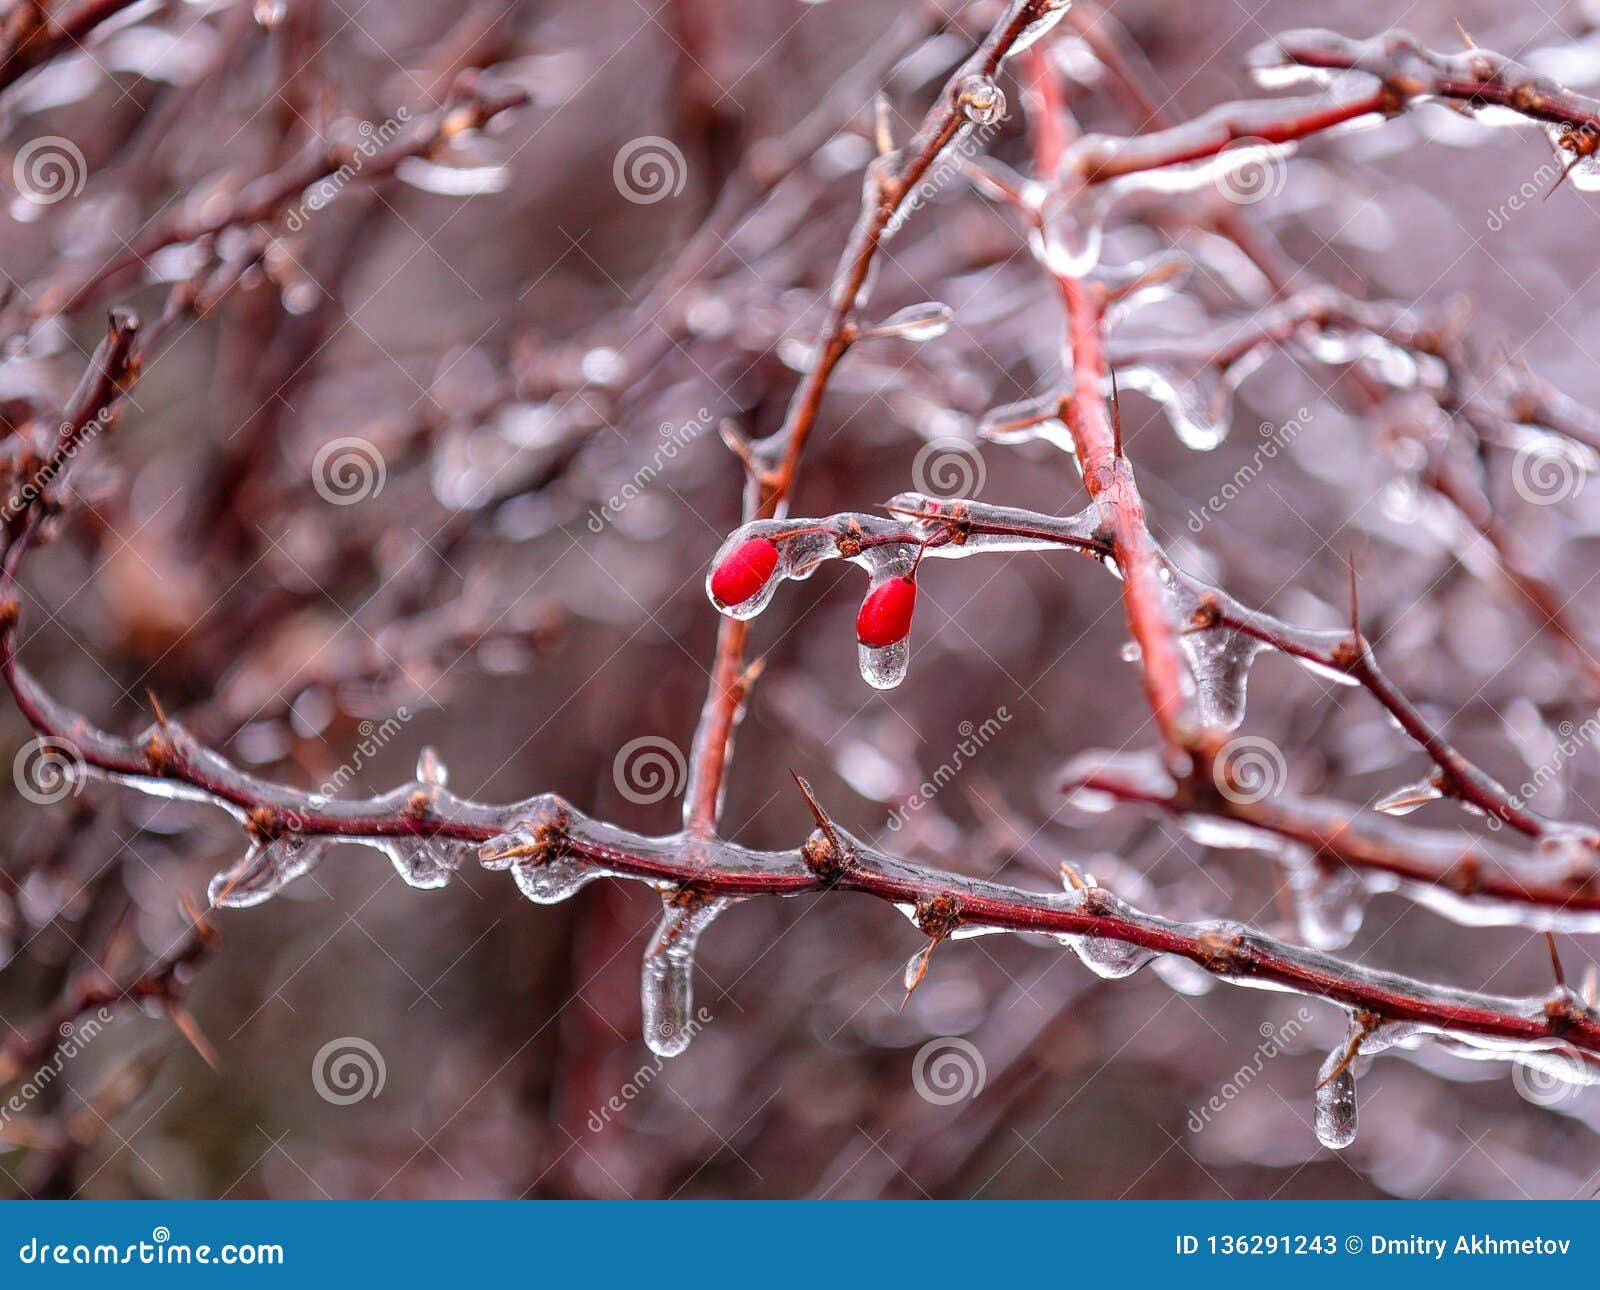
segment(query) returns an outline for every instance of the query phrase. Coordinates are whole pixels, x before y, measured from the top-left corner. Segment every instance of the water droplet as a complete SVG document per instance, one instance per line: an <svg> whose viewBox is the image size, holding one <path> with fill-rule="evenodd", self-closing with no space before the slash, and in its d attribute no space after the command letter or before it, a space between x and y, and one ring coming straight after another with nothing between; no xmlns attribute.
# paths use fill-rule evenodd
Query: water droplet
<svg viewBox="0 0 1600 1290"><path fill-rule="evenodd" d="M956 89L956 102L970 122L977 125L988 125L997 121L1005 114L1007 105L1004 93L996 82L987 76L977 75L965 78Z"/></svg>
<svg viewBox="0 0 1600 1290"><path fill-rule="evenodd" d="M858 643L858 659L861 675L867 683L877 689L886 690L899 686L904 680L909 668L910 650L908 640L903 639L885 646L876 647Z"/></svg>
<svg viewBox="0 0 1600 1290"><path fill-rule="evenodd" d="M460 865L472 852L471 844L449 843L441 839L418 837L386 839L379 848L391 859L398 874L412 887L428 890L437 889L446 885Z"/></svg>
<svg viewBox="0 0 1600 1290"><path fill-rule="evenodd" d="M1338 1069L1345 1060L1347 1045L1341 1045L1331 1052L1318 1071L1318 1085L1315 1091L1315 1130L1318 1140L1326 1147L1337 1150L1350 1146L1355 1140L1357 1128L1357 1092L1353 1061Z"/></svg>
<svg viewBox="0 0 1600 1290"><path fill-rule="evenodd" d="M1120 979L1131 975L1158 957L1155 952L1136 945L1099 937L1082 937L1072 946L1080 960L1098 976L1108 979Z"/></svg>

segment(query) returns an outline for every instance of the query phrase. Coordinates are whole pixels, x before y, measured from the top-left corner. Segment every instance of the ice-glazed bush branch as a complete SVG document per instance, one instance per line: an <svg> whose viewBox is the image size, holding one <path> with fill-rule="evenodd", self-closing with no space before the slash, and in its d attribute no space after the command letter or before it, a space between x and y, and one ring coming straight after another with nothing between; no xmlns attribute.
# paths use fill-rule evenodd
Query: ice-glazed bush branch
<svg viewBox="0 0 1600 1290"><path fill-rule="evenodd" d="M26 721L71 752L71 772L223 809L243 828L245 853L211 880L212 904L240 908L269 899L345 842L382 851L412 887L438 889L469 863L509 872L527 898L553 904L600 878L642 881L661 896L662 914L640 972L646 1039L659 1054L679 1053L692 1038L694 953L701 934L732 904L757 897L858 892L897 907L926 938L904 975L913 990L940 944L986 933L1023 933L1068 948L1101 977L1122 978L1161 958L1184 960L1222 982L1296 992L1343 1008L1351 1026L1316 1085L1318 1136L1334 1147L1352 1138L1357 1061L1390 1046L1437 1042L1464 1056L1520 1062L1574 1083L1600 1082L1600 1011L1561 980L1549 995L1512 998L1400 976L1341 958L1371 893L1396 891L1459 922L1569 932L1600 929L1596 829L1544 816L1463 754L1380 669L1353 606L1348 630L1305 630L1253 609L1185 571L1157 538L1122 434L1118 386L1156 398L1189 448L1215 448L1228 431L1231 393L1275 347L1352 371L1372 408L1399 391L1422 391L1473 452L1546 430L1591 452L1600 444L1600 420L1519 368L1480 369L1453 322L1314 286L1292 290L1240 210L1202 217L1263 270L1271 296L1236 293L1249 312L1173 338L1126 340L1113 333L1134 298L1180 290L1187 263L1176 253L1124 269L1100 264L1100 226L1129 195L1159 206L1303 141L1386 118L1427 97L1540 122L1586 181L1600 106L1482 50L1436 55L1398 33L1359 43L1317 32L1280 37L1253 65L1269 84L1306 72L1345 72L1322 97L1225 105L1190 122L1169 122L1112 40L1079 29L1150 130L1130 137L1081 134L1047 43L1067 0L1010 0L899 146L881 102L855 223L823 292L821 321L773 432L755 440L728 424L723 435L746 474L741 520L710 561L705 587L722 620L687 767L681 832L657 837L596 818L551 792L500 805L454 794L441 758L425 750L412 780L366 799L308 790L248 771L164 712L132 738L102 731L45 689L20 662L23 566L70 510L67 467L114 418L158 338L271 256L271 230L308 188L355 177L344 127L203 203L179 202L111 257L50 273L16 312L31 323L85 306L154 254L193 245L201 262L144 341L132 314L119 310L49 439L30 421L11 456L0 604L0 669ZM734 735L762 662L749 658L751 623L781 589L835 558L863 567L869 579L856 621L859 669L871 685L888 689L906 676L920 579L934 562L989 553L1063 549L1114 572L1159 751L1080 757L1065 776L1077 805L1096 810L1127 804L1176 818L1204 845L1263 851L1286 868L1305 947L1235 922L1170 919L1065 868L1062 890L1037 891L910 862L844 830L799 779L817 827L796 847L759 851L724 836L720 821ZM963 141L1007 116L1003 76L1021 64L1029 174L963 155L960 165L1027 242L1061 329L1054 376L1041 396L990 411L977 432L998 445L1042 441L1072 461L1084 491L1055 513L905 491L881 509L792 519L799 468L846 356L863 340L925 341L948 326L953 310L934 300L874 323L864 315L886 245L920 206L919 190ZM1433 766L1429 778L1368 809L1294 794L1239 757L1250 664L1268 649L1366 691ZM714 265L745 207L771 193L847 118L834 102L791 129L757 163L740 163L640 307L651 318ZM407 122L358 167L364 181L433 155L526 97L470 72L443 106ZM1520 594L1585 661L1592 662L1547 583L1522 569L1477 470L1432 453L1418 474L1494 546ZM63 996L62 1010L137 996L180 1014L177 985L215 939L198 915L178 948L120 987L94 980ZM86 4L51 25L5 32L0 86L122 7ZM1398 823L1391 814L1443 796L1527 841L1526 848ZM630 380L664 359L676 338L659 326L636 356ZM609 416L627 409L622 379L592 379ZM524 387L565 390L554 362L518 375ZM267 435L230 466L230 480L246 475ZM39 1029L11 1056L34 1055L49 1036ZM559 438L561 473L583 436ZM450 532L463 540L477 521L463 517ZM1061 469L1063 495L1079 481Z"/></svg>

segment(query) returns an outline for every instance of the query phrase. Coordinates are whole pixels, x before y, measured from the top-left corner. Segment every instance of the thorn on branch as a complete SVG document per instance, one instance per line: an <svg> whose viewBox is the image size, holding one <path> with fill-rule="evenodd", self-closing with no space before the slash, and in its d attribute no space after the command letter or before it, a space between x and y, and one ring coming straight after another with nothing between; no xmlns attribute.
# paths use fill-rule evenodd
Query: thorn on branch
<svg viewBox="0 0 1600 1290"><path fill-rule="evenodd" d="M809 870L825 883L833 884L844 876L855 863L853 851L843 842L841 835L816 797L808 781L791 769L790 773L813 815L817 827L800 849L801 858Z"/></svg>

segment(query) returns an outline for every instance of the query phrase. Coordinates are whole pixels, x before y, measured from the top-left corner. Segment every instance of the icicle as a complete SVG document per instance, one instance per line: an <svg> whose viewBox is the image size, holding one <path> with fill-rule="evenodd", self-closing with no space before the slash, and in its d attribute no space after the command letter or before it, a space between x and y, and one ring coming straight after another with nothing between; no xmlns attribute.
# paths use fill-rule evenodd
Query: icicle
<svg viewBox="0 0 1600 1290"><path fill-rule="evenodd" d="M1173 368L1151 364L1138 364L1119 370L1118 381L1121 386L1138 391L1160 404L1175 433L1186 447L1207 452L1217 447L1227 435L1232 391L1214 367L1207 366L1184 374Z"/></svg>
<svg viewBox="0 0 1600 1290"><path fill-rule="evenodd" d="M1431 778L1394 790L1373 804L1373 809L1394 816L1402 816L1410 814L1428 802L1441 799L1443 795L1441 788Z"/></svg>
<svg viewBox="0 0 1600 1290"><path fill-rule="evenodd" d="M1159 955L1151 965L1151 971L1176 993L1186 996L1197 997L1211 993L1217 984L1211 974L1189 959L1176 955Z"/></svg>
<svg viewBox="0 0 1600 1290"><path fill-rule="evenodd" d="M1330 951L1346 947L1361 926L1369 893L1358 872L1341 863L1312 859L1303 855L1291 860L1286 855L1288 879L1301 938L1312 948Z"/></svg>
<svg viewBox="0 0 1600 1290"><path fill-rule="evenodd" d="M696 1028L692 1025L694 953L700 935L732 901L680 894L666 896L665 906L652 943L642 962L641 995L645 1041L654 1053L665 1058L678 1055L688 1047Z"/></svg>
<svg viewBox="0 0 1600 1290"><path fill-rule="evenodd" d="M868 684L877 689L886 690L899 686L904 680L909 668L910 652L908 640L903 639L885 646L871 646L858 642L858 662L861 675Z"/></svg>
<svg viewBox="0 0 1600 1290"><path fill-rule="evenodd" d="M937 302L926 302L901 309L879 323L860 332L860 339L893 337L914 342L924 342L938 338L947 332L955 313L948 304Z"/></svg>
<svg viewBox="0 0 1600 1290"><path fill-rule="evenodd" d="M1084 188L1067 185L1046 200L1041 211L1040 226L1029 231L1029 248L1041 265L1054 275L1075 278L1086 276L1097 266L1103 248L1104 224L1113 202L1113 194L1105 187Z"/></svg>
<svg viewBox="0 0 1600 1290"><path fill-rule="evenodd" d="M450 844L440 839L419 837L385 839L379 847L391 860L398 874L409 886L426 890L437 889L446 885L461 864L465 844Z"/></svg>
<svg viewBox="0 0 1600 1290"><path fill-rule="evenodd" d="M328 844L327 839L294 833L287 833L264 843L255 843L237 865L214 876L208 887L208 898L215 907L247 908L261 903L275 895L290 882L310 871L321 859Z"/></svg>
<svg viewBox="0 0 1600 1290"><path fill-rule="evenodd" d="M1055 939L1072 950L1086 967L1103 979L1121 979L1132 975L1159 957L1156 951L1115 939L1092 936L1061 935ZM1063 881L1067 888L1066 903L1069 908L1090 908L1094 913L1111 916L1123 911L1127 908L1120 899L1096 885L1092 876L1081 876L1063 866Z"/></svg>
<svg viewBox="0 0 1600 1290"><path fill-rule="evenodd" d="M561 856L551 860L540 862L520 862L512 867L513 877L519 889L525 897L539 904L556 904L570 898L590 882L615 875L602 867L573 856Z"/></svg>
<svg viewBox="0 0 1600 1290"><path fill-rule="evenodd" d="M1088 936L1078 938L1072 947L1081 961L1098 976L1107 979L1119 979L1132 975L1158 957L1156 952L1139 946L1105 938Z"/></svg>
<svg viewBox="0 0 1600 1290"><path fill-rule="evenodd" d="M1202 720L1221 729L1231 730L1239 726L1245 714L1247 680L1252 661L1267 647L1258 639L1225 626L1184 633L1180 642L1193 674Z"/></svg>
<svg viewBox="0 0 1600 1290"><path fill-rule="evenodd" d="M1338 1150L1349 1146L1354 1142L1357 1128L1357 1095L1355 1074L1353 1068L1361 1033L1358 1023L1352 1020L1350 1038L1331 1052L1319 1070L1315 1098L1315 1132L1320 1142L1328 1148Z"/></svg>
<svg viewBox="0 0 1600 1290"><path fill-rule="evenodd" d="M566 853L540 828L530 826L515 829L487 840L479 849L480 861L489 869L510 868L519 890L529 899L541 904L561 903L596 879L621 876L579 856Z"/></svg>

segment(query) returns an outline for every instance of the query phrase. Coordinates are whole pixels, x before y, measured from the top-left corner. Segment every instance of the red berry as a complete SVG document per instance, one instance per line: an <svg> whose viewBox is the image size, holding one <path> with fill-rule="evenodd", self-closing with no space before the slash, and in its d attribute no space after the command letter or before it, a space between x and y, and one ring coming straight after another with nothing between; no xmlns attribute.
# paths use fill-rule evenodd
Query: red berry
<svg viewBox="0 0 1600 1290"><path fill-rule="evenodd" d="M767 538L752 538L739 545L713 572L710 584L711 593L720 604L732 606L747 602L761 591L777 566L779 555L778 547Z"/></svg>
<svg viewBox="0 0 1600 1290"><path fill-rule="evenodd" d="M901 576L890 580L873 589L862 603L857 620L857 631L859 643L871 647L885 647L903 640L909 633L916 602L917 586L913 578Z"/></svg>

